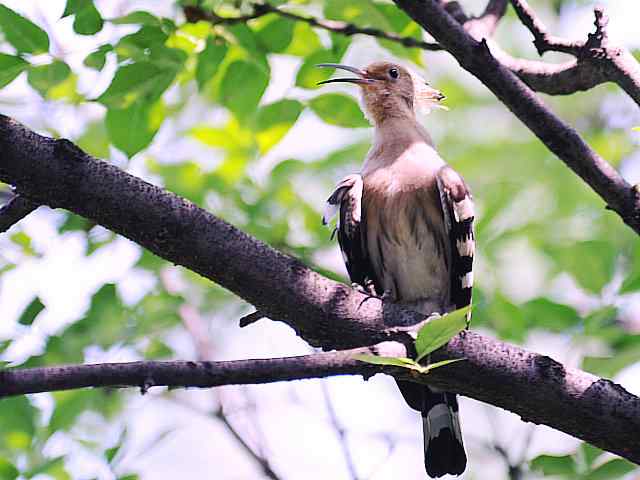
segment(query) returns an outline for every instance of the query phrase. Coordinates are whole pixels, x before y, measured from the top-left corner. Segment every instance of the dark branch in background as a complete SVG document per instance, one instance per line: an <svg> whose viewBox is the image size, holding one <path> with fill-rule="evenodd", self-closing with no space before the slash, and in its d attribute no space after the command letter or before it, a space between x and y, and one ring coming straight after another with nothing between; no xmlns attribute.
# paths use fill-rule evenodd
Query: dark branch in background
<svg viewBox="0 0 640 480"><path fill-rule="evenodd" d="M492 54L486 40L479 41L473 38L442 6L438 0L394 0L394 2L415 20L455 57L462 67L474 75L488 88L554 153L601 196L609 208L617 212L625 222L636 232L640 234L640 195L621 176L615 169L586 144L576 131L566 124L549 109L511 70Z"/></svg>
<svg viewBox="0 0 640 480"><path fill-rule="evenodd" d="M607 81L615 82L640 105L640 68L633 55L624 48L609 45L606 33L606 17L601 9L596 9L596 32L589 35L588 41L574 41L551 35L524 0L511 0L520 19L534 35L534 44L541 55L547 51L557 51L575 56L576 60L560 64L514 58L492 42L491 49L495 56L533 90L553 95L565 95L588 90ZM404 37L393 33L340 21L324 20L292 13L265 3L255 3L251 14L234 17L223 17L210 10L194 6L184 7L185 18L191 23L202 20L218 25L243 23L271 13L293 20L307 23L312 26L348 36L361 34L388 40L407 47L433 51L444 50L439 43L422 41L411 37ZM509 0L490 0L480 17L468 17L457 1L444 3L443 8L462 25L467 32L477 40L491 37L504 14Z"/></svg>
<svg viewBox="0 0 640 480"><path fill-rule="evenodd" d="M461 22L465 27L472 35L477 32L489 37L493 35L500 21L506 12L508 0L489 0L483 13L478 17L467 19ZM444 6L448 13L455 17L466 18L461 6L456 2L449 2ZM458 11L457 16L453 11L454 7Z"/></svg>
<svg viewBox="0 0 640 480"><path fill-rule="evenodd" d="M608 18L602 8L596 7L594 11L596 29L594 33L589 34L587 41L572 41L549 34L546 28L525 0L510 0L519 18L534 36L534 44L540 56L549 51L563 52L576 57L576 61L563 65L550 65L546 73L543 68L527 72L527 68L521 69L525 74L522 79L531 86L531 83L539 85L543 82L551 90L556 83L556 90L548 93L572 93L578 90L586 90L605 82L612 81L618 85L640 106L640 67L631 53L622 47L610 45L607 32Z"/></svg>
<svg viewBox="0 0 640 480"><path fill-rule="evenodd" d="M278 8L266 3L255 3L253 7L253 14L235 17L221 17L214 12L195 6L188 6L184 7L185 16L188 22L207 21L215 25L242 23L272 13L291 20L303 22L315 27L343 35L350 36L359 34L371 36L395 42L409 48L418 48L426 50L442 50L438 44L427 42L411 37L404 37L375 28L365 27L359 27L351 23L340 21L324 20L292 13Z"/></svg>
<svg viewBox="0 0 640 480"><path fill-rule="evenodd" d="M249 302L271 319L287 322L307 342L328 349L357 347L382 342L378 354L407 356L402 343L408 341L406 329L387 325L416 325L424 318L397 305L367 296L313 272L302 263L271 248L189 202L84 153L67 140L56 140L41 136L5 116L0 116L0 181L10 184L38 203L72 211L130 239L172 263L184 266L223 286ZM466 358L461 362L433 371L428 377L430 384L515 412L526 421L545 424L639 463L640 399L611 382L578 370L567 369L551 359L473 332L467 332L433 355L433 361L448 358ZM351 350L291 359L248 360L232 362L144 362L120 365L91 365L29 370L0 370L0 396L90 386L136 385L209 386L238 383L257 383L340 374L372 374L383 370L398 375L407 374L354 361ZM393 348L395 353L381 353Z"/></svg>
<svg viewBox="0 0 640 480"><path fill-rule="evenodd" d="M225 412L225 406L220 391L214 389L213 393L218 405L217 409L213 412L213 416L222 423L226 429L241 447L246 454L258 465L264 475L271 480L280 480L280 477L276 474L267 458L260 454L245 440L241 434L235 427ZM185 327L191 337L196 349L198 359L202 361L206 361L212 358L214 349L204 321L197 310L186 304L180 308L180 316Z"/></svg>
<svg viewBox="0 0 640 480"><path fill-rule="evenodd" d="M341 423L336 413L330 393L326 382L321 382L320 388L321 388L327 411L330 423L334 431L342 450L343 455L351 480L358 480L357 469L348 443L347 432Z"/></svg>
<svg viewBox="0 0 640 480"><path fill-rule="evenodd" d="M36 209L38 208L38 205L20 195L15 195L9 199L6 204L0 207L0 233L6 232L8 230L14 225Z"/></svg>

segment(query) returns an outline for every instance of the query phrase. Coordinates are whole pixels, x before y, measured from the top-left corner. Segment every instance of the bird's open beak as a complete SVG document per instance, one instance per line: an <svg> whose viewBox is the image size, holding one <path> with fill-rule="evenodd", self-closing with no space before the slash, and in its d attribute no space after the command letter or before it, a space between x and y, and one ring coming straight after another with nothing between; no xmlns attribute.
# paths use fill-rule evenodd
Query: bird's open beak
<svg viewBox="0 0 640 480"><path fill-rule="evenodd" d="M321 64L317 64L316 67L334 68L348 71L358 76L359 77L353 78L341 78L331 79L319 82L318 81L318 85L330 83L337 83L342 82L360 84L370 84L376 81L372 78L371 78L366 71L361 70L357 68L345 65L332 63L323 63Z"/></svg>

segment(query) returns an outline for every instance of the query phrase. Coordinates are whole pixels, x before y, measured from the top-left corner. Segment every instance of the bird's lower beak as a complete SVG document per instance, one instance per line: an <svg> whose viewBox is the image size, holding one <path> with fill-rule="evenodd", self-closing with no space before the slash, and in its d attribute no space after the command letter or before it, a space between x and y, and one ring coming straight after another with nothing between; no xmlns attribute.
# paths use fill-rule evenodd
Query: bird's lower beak
<svg viewBox="0 0 640 480"><path fill-rule="evenodd" d="M375 80L369 77L366 71L361 70L357 68L345 65L332 63L323 63L315 65L318 67L333 68L340 69L348 71L357 75L359 77L353 78L341 78L331 79L319 82L318 81L318 85L330 83L337 83L342 82L360 84L369 84L374 82Z"/></svg>

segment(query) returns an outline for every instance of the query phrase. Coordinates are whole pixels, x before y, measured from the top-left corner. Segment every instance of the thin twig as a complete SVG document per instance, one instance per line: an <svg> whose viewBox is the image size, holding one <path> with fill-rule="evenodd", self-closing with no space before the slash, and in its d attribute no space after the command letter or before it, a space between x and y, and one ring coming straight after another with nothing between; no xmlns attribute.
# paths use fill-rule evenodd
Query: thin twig
<svg viewBox="0 0 640 480"><path fill-rule="evenodd" d="M239 322L239 326L242 328L254 323L266 317L263 313L258 310L255 311L240 318Z"/></svg>
<svg viewBox="0 0 640 480"><path fill-rule="evenodd" d="M534 36L534 44L539 54L542 55L548 51L553 51L566 53L577 57L580 53L584 46L585 42L581 41L572 41L549 34L546 27L528 4L526 0L511 0L511 3L518 17Z"/></svg>
<svg viewBox="0 0 640 480"><path fill-rule="evenodd" d="M208 334L205 323L196 308L189 305L184 305L179 309L180 316L196 347L197 355L200 360L206 360L211 358L214 350L210 337ZM274 471L267 458L256 451L243 437L231 422L225 412L224 403L220 390L217 389L212 391L218 406L212 414L215 418L221 422L226 429L249 456L258 464L265 476L273 480L280 480L280 478Z"/></svg>
<svg viewBox="0 0 640 480"><path fill-rule="evenodd" d="M243 23L271 13L295 21L303 22L315 27L346 36L361 35L367 35L397 43L409 48L419 48L424 50L435 51L443 49L436 43L428 42L411 37L402 36L371 27L360 27L351 23L340 21L318 19L313 17L301 15L286 11L266 3L254 3L253 12L247 15L232 17L221 17L214 12L195 6L189 6L184 8L186 19L190 22L204 20L216 25Z"/></svg>
<svg viewBox="0 0 640 480"><path fill-rule="evenodd" d="M352 480L358 480L358 475L354 460L352 456L350 448L348 444L347 433L344 427L341 425L334 407L326 381L321 381L320 384L330 422L340 444L349 473Z"/></svg>
<svg viewBox="0 0 640 480"><path fill-rule="evenodd" d="M14 225L35 210L39 205L20 195L14 195L7 203L0 208L0 233L4 233Z"/></svg>
<svg viewBox="0 0 640 480"><path fill-rule="evenodd" d="M462 22L467 30L474 36L474 32L485 37L492 37L500 21L506 12L508 0L489 0L483 13L479 17L471 18L464 22Z"/></svg>

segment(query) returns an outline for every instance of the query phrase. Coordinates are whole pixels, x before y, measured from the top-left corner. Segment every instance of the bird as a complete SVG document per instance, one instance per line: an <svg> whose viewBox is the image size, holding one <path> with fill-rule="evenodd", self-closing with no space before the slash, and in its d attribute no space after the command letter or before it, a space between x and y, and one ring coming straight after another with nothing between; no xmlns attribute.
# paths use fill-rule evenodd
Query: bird
<svg viewBox="0 0 640 480"><path fill-rule="evenodd" d="M473 197L463 178L441 158L427 130L419 123L416 113L422 109L438 108L445 97L414 71L396 63L378 61L362 69L342 64L326 63L317 66L348 71L356 76L325 80L319 84L345 82L360 86L364 114L374 126L373 142L359 173L349 175L340 181L326 203L322 221L325 225L338 214L335 230L351 282L365 292L399 304L425 315L442 314L472 304L473 260L475 250ZM408 405L422 414L425 470L428 475L435 478L448 474L462 475L467 463L458 414L457 395L412 382L396 381Z"/></svg>

